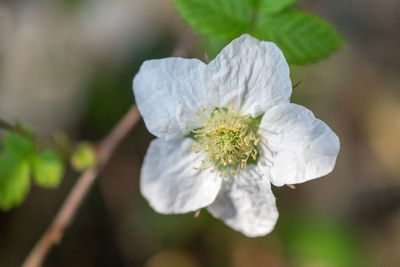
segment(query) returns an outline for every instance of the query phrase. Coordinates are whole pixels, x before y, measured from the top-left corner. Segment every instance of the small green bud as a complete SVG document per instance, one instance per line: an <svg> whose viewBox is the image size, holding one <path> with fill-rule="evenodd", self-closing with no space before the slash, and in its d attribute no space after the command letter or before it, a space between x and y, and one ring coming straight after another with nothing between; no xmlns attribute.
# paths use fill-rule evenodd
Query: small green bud
<svg viewBox="0 0 400 267"><path fill-rule="evenodd" d="M88 169L92 167L96 164L97 159L96 158L96 153L94 148L93 145L87 142L83 142L78 145L71 158L71 164L75 170L79 171L83 171Z"/></svg>

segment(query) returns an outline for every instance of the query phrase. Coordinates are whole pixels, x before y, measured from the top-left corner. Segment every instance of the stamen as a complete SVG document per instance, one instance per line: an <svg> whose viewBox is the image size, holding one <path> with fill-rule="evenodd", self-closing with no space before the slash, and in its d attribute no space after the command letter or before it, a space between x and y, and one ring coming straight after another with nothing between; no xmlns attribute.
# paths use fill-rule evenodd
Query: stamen
<svg viewBox="0 0 400 267"><path fill-rule="evenodd" d="M206 117L206 115L196 112L204 121L203 128L192 131L197 142L197 146L191 146L192 150L196 153L204 152L208 154L207 158L201 161L202 163L201 170L209 169L212 164L215 168L210 170L211 174L216 170L220 171L219 177L228 177L228 173L235 176L240 169L245 169L249 159L257 160L258 153L257 146L260 140L256 132L255 120L250 115L242 116L239 112L234 109L234 102L230 101L231 106L228 108L219 108L212 111L210 117ZM202 111L207 111L203 107Z"/></svg>

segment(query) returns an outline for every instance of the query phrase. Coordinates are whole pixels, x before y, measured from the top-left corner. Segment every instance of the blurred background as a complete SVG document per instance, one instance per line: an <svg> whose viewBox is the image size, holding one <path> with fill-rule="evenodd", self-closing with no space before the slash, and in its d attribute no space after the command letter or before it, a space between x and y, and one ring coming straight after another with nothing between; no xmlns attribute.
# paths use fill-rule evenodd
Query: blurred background
<svg viewBox="0 0 400 267"><path fill-rule="evenodd" d="M152 137L141 122L124 141L88 195L61 243L52 250L44 266L146 266L151 267L184 266L400 266L400 54L397 50L400 46L400 0L302 0L299 5L304 9L316 13L332 22L347 41L346 47L329 58L313 65L291 67L293 83L301 80L302 84L294 90L292 101L308 107L334 130L341 140L341 149L334 172L326 177L299 185L295 191L285 187L274 189L280 214L276 229L266 237L250 239L232 230L203 210L196 220L192 214L164 216L154 212L140 194L138 184L141 162ZM186 28L169 0L0 0L0 117L13 121L19 120L32 125L43 138L63 130L75 140L99 141L134 102L131 86L132 79L144 59L168 57ZM19 266L48 225L79 175L69 169L62 183L55 191L33 186L24 204L8 212L0 212L0 267ZM212 55L199 36L189 56L201 58L205 51Z"/></svg>

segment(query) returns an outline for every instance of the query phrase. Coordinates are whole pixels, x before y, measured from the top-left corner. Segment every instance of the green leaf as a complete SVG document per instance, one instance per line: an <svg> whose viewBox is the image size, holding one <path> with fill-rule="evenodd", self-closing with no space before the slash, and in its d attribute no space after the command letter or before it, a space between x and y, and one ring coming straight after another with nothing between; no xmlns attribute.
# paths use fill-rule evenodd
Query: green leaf
<svg viewBox="0 0 400 267"><path fill-rule="evenodd" d="M294 5L297 1L298 0L261 0L262 4L260 12L262 13L260 14L270 14L277 13L281 11Z"/></svg>
<svg viewBox="0 0 400 267"><path fill-rule="evenodd" d="M19 204L24 200L29 189L30 184L29 173L29 165L26 160L22 160L17 154L3 151L0 155L0 209L4 210L8 210L15 206Z"/></svg>
<svg viewBox="0 0 400 267"><path fill-rule="evenodd" d="M0 209L4 210L8 210L22 202L25 198L30 186L29 171L30 173L29 161L35 148L34 142L29 138L17 134L12 132L5 132L3 139L3 150L0 154Z"/></svg>
<svg viewBox="0 0 400 267"><path fill-rule="evenodd" d="M248 0L174 0L175 6L185 21L197 32L212 37L223 39L233 39L248 31L252 27L253 15L252 8Z"/></svg>
<svg viewBox="0 0 400 267"><path fill-rule="evenodd" d="M21 158L25 158L30 156L33 152L35 148L35 146L32 140L28 138L12 132L6 132L4 135L3 140L3 144L5 153L11 153Z"/></svg>
<svg viewBox="0 0 400 267"><path fill-rule="evenodd" d="M258 8L263 0L248 0L249 4L255 9L259 9Z"/></svg>
<svg viewBox="0 0 400 267"><path fill-rule="evenodd" d="M35 183L41 186L45 187L49 187L49 188L58 186L60 182L64 172L64 166L63 162L61 158L54 150L48 149L43 149L37 153L34 157L32 161L32 173Z"/></svg>
<svg viewBox="0 0 400 267"><path fill-rule="evenodd" d="M288 62L296 64L306 64L315 62L330 55L333 52L339 49L344 44L343 40L333 26L319 17L314 15L305 13L300 11L292 10L274 15L263 14L261 15L258 26L254 35L261 39L271 41L277 44L283 52Z"/></svg>

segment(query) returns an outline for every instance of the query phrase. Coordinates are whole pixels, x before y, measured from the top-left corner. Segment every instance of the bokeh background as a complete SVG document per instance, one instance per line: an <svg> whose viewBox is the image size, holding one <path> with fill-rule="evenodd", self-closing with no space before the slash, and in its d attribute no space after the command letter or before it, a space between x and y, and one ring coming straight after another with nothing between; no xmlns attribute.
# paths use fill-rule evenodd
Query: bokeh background
<svg viewBox="0 0 400 267"><path fill-rule="evenodd" d="M295 191L285 187L274 189L280 214L276 229L269 236L253 239L247 238L214 219L204 210L196 220L192 214L167 216L156 214L141 196L138 187L140 166L147 147L152 137L141 122L124 141L88 195L63 240L48 256L44 266L233 266L237 267L270 266L400 266L400 54L398 49L400 45L400 0L302 0L299 5L304 9L318 14L332 22L348 42L345 48L319 63L307 66L291 66L293 83L301 80L302 84L294 90L292 101L308 107L337 133L341 141L341 149L335 170L326 177L299 185ZM44 137L63 131L76 140L99 141L134 102L130 82L144 59L168 57L186 28L169 0L0 0L0 117L13 121L20 120L31 125ZM76 172L69 169L62 183L55 191L33 186L26 201L8 213L0 212L0 267L19 266L48 225L77 178ZM201 58L204 52L212 53L199 36L189 56Z"/></svg>

